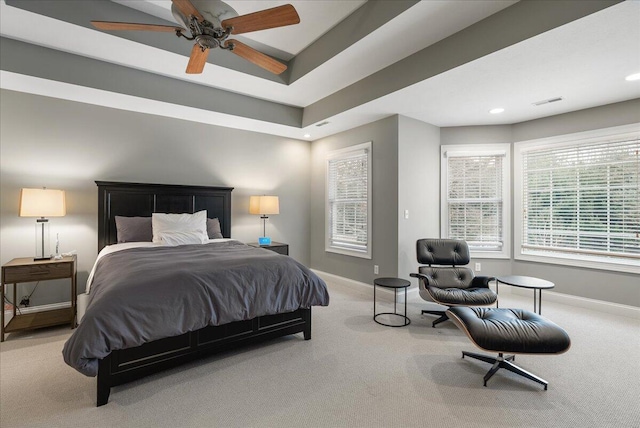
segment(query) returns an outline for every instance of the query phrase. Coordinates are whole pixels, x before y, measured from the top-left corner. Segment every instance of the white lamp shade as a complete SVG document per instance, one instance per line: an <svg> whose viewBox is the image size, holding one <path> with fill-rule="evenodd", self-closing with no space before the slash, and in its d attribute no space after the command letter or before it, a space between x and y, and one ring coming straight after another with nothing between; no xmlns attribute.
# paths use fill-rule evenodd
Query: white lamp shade
<svg viewBox="0 0 640 428"><path fill-rule="evenodd" d="M21 191L19 216L24 217L60 217L66 215L65 193L63 190L47 189L41 189L23 188Z"/></svg>
<svg viewBox="0 0 640 428"><path fill-rule="evenodd" d="M251 196L249 206L249 214L255 214L264 215L279 214L279 201L278 196Z"/></svg>

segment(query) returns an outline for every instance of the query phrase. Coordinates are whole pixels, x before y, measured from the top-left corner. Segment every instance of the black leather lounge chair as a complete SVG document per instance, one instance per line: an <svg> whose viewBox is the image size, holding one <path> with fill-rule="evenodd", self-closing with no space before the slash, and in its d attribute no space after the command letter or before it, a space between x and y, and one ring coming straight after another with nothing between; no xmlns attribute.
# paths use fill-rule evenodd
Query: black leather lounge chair
<svg viewBox="0 0 640 428"><path fill-rule="evenodd" d="M472 270L464 265L468 264L470 260L468 244L464 240L442 239L419 239L416 244L417 258L418 263L424 265L419 267L418 272L410 274L411 277L419 278L419 294L425 300L449 307L458 306L486 306L494 304L497 300L497 294L489 288L489 282L495 278L484 276L475 276ZM444 310L422 310L423 314L432 314L441 316L432 323L433 327L449 318Z"/></svg>

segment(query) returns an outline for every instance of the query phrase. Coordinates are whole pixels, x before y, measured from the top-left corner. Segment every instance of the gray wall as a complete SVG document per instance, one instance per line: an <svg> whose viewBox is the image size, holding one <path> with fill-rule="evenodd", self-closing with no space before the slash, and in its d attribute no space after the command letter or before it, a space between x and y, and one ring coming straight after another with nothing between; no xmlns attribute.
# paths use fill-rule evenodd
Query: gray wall
<svg viewBox="0 0 640 428"><path fill-rule="evenodd" d="M168 118L112 109L3 90L0 94L0 263L34 253L34 219L18 217L19 188L44 186L67 190L67 217L51 219L51 234L60 233L61 251L79 250L79 287L81 291L97 252L97 190L93 180L105 180L234 186L232 236L243 241L254 241L261 231L261 220L248 214L248 195L272 193L280 196L282 214L270 217L267 227L272 239L289 243L291 256L316 269L366 283L374 281L373 265L380 265L379 276L408 276L415 268L415 240L420 237L439 236L439 144L474 144L512 142L640 122L640 99L512 125L439 128L407 117L394 116L311 143ZM325 153L367 141L373 141L373 259L369 260L324 252ZM636 275L518 261L478 259L483 264L482 272L491 275L514 274L536 275L544 268L546 278L558 284L554 291L640 307L639 279ZM63 281L40 286L32 298L33 305L69 300L68 285ZM34 284L28 284L19 291L19 297L31 290ZM409 209L409 220L402 217L405 209Z"/></svg>
<svg viewBox="0 0 640 428"><path fill-rule="evenodd" d="M280 215L270 216L266 231L274 240L290 243L290 255L305 264L309 264L310 146L308 142L180 120L119 110L3 90L0 94L0 263L5 263L15 257L29 257L35 252L35 219L18 217L19 192L22 187L45 187L66 189L68 216L50 219L52 241L59 232L62 251L78 250L79 290L83 292L86 279L97 254L97 188L93 180L103 180L204 185L235 186L232 198L232 237L246 242L255 241L262 233L262 222L259 217L248 214L248 198L254 194L274 194L280 197ZM32 304L38 305L69 300L68 281L43 282L32 297ZM18 299L32 289L35 284L25 284L19 292Z"/></svg>
<svg viewBox="0 0 640 428"><path fill-rule="evenodd" d="M494 126L477 126L441 128L441 144L471 144L515 142L604 128L640 122L640 99L628 101L544 118L512 125ZM544 272L544 278L557 284L553 291L566 294L634 306L640 306L640 277L636 274L581 268L534 262L517 261L513 260L497 260L485 259L471 260L481 262L483 274L493 275L512 274L539 276Z"/></svg>
<svg viewBox="0 0 640 428"><path fill-rule="evenodd" d="M634 99L628 101L597 107L520 123L512 125L512 137L514 142L522 141L591 130L636 123L640 123L640 99Z"/></svg>
<svg viewBox="0 0 640 428"><path fill-rule="evenodd" d="M312 142L311 187L311 267L319 270L366 283L372 283L374 278L373 265L379 265L379 276L396 276L398 269L398 214L397 210L398 192L398 116L392 116L385 119L322 139ZM366 142L372 141L372 210L372 260L325 252L325 194L326 154L330 151Z"/></svg>
<svg viewBox="0 0 640 428"><path fill-rule="evenodd" d="M640 307L640 275L629 273L618 273L611 271L562 266L521 261L514 261L512 267L512 274L529 275L534 276L543 270L545 278L557 284L554 291L562 293L628 305ZM635 123L640 123L640 99L628 101L516 124L512 126L512 133L514 142L623 125Z"/></svg>
<svg viewBox="0 0 640 428"><path fill-rule="evenodd" d="M441 145L447 145L472 144L494 144L509 143L513 142L511 125L499 125L495 126L474 126L441 128ZM474 270L476 261L481 263L481 270L480 275L494 276L511 274L511 260L507 259L471 258L470 265ZM438 151L438 168L440 164L440 151ZM436 208L439 216L439 196L438 199L438 205ZM436 236L440 236L440 229L438 229Z"/></svg>
<svg viewBox="0 0 640 428"><path fill-rule="evenodd" d="M409 274L417 271L416 248L416 241L421 238L438 237L440 233L439 204L440 184L440 128L411 118L400 116L398 131L398 157L399 161L398 176L398 277L405 278L412 281L412 287L417 287L417 279L410 278ZM408 219L404 215L404 211L408 209Z"/></svg>
<svg viewBox="0 0 640 428"><path fill-rule="evenodd" d="M405 278L415 270L415 240L422 237L440 236L440 145L507 143L640 122L640 99L624 102L512 125L455 127L439 128L407 117L395 116L314 142L312 147L311 208L311 267L365 283L373 282L373 264L380 264L380 276L399 276ZM324 252L324 217L325 153L329 151L370 140L374 141L374 233L373 261ZM478 261L482 264L482 274L493 276L511 274L538 276L543 268L545 278L556 283L555 292L640 307L639 275L530 262L516 261L512 259L471 259L471 265ZM390 248L393 242L397 243L397 263ZM393 228L397 228L397 236L395 241L391 233ZM409 210L409 218L404 220L404 210ZM395 190L388 187L392 183L398 186ZM391 163L397 158L397 167ZM381 215L385 223L380 223Z"/></svg>

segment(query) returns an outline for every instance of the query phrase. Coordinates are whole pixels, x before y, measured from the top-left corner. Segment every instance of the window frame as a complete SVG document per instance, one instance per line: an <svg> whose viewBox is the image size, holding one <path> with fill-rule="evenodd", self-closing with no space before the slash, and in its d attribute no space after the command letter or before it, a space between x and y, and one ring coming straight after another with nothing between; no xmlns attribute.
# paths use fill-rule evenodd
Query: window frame
<svg viewBox="0 0 640 428"><path fill-rule="evenodd" d="M503 241L501 250L481 250L470 248L470 255L474 258L511 259L511 183L511 143L496 143L492 144L469 144L441 145L441 183L440 202L441 238L449 238L449 227L448 178L449 170L447 153L457 156L504 156L502 164L502 221Z"/></svg>
<svg viewBox="0 0 640 428"><path fill-rule="evenodd" d="M372 259L372 157L372 141L367 142L331 151L327 153L325 161L325 251L332 253L368 259ZM330 171L329 164L331 160L350 157L356 152L360 152L364 150L367 156L367 242L365 251L339 246L332 245L332 233L331 204L329 199L330 191Z"/></svg>
<svg viewBox="0 0 640 428"><path fill-rule="evenodd" d="M634 259L608 259L603 256L556 252L545 252L532 249L523 252L523 232L524 227L523 204L524 181L523 154L534 149L560 148L627 138L640 138L640 123L635 124L613 127L518 142L514 143L514 260L520 260L563 265L620 272L640 273L640 260Z"/></svg>

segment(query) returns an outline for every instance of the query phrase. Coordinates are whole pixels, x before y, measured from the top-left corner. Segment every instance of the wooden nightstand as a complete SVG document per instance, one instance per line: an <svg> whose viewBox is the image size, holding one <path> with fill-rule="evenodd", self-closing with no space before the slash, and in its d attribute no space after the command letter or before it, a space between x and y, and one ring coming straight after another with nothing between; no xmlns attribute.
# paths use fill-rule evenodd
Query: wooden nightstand
<svg viewBox="0 0 640 428"><path fill-rule="evenodd" d="M262 248L264 248L275 252L281 254L285 255L289 255L289 245L284 243L274 242L273 242L269 245L260 245L256 241L251 243L246 244L253 247Z"/></svg>
<svg viewBox="0 0 640 428"><path fill-rule="evenodd" d="M13 316L5 326L4 308L1 314L1 322L0 341L4 341L6 333L22 330L33 329L61 324L70 323L72 329L76 327L77 279L76 255L56 259L35 261L31 258L15 258L1 267L0 299L4 307L5 285L13 283ZM71 282L71 306L66 308L18 314L16 309L17 303L17 283L34 282L58 279L70 278Z"/></svg>

